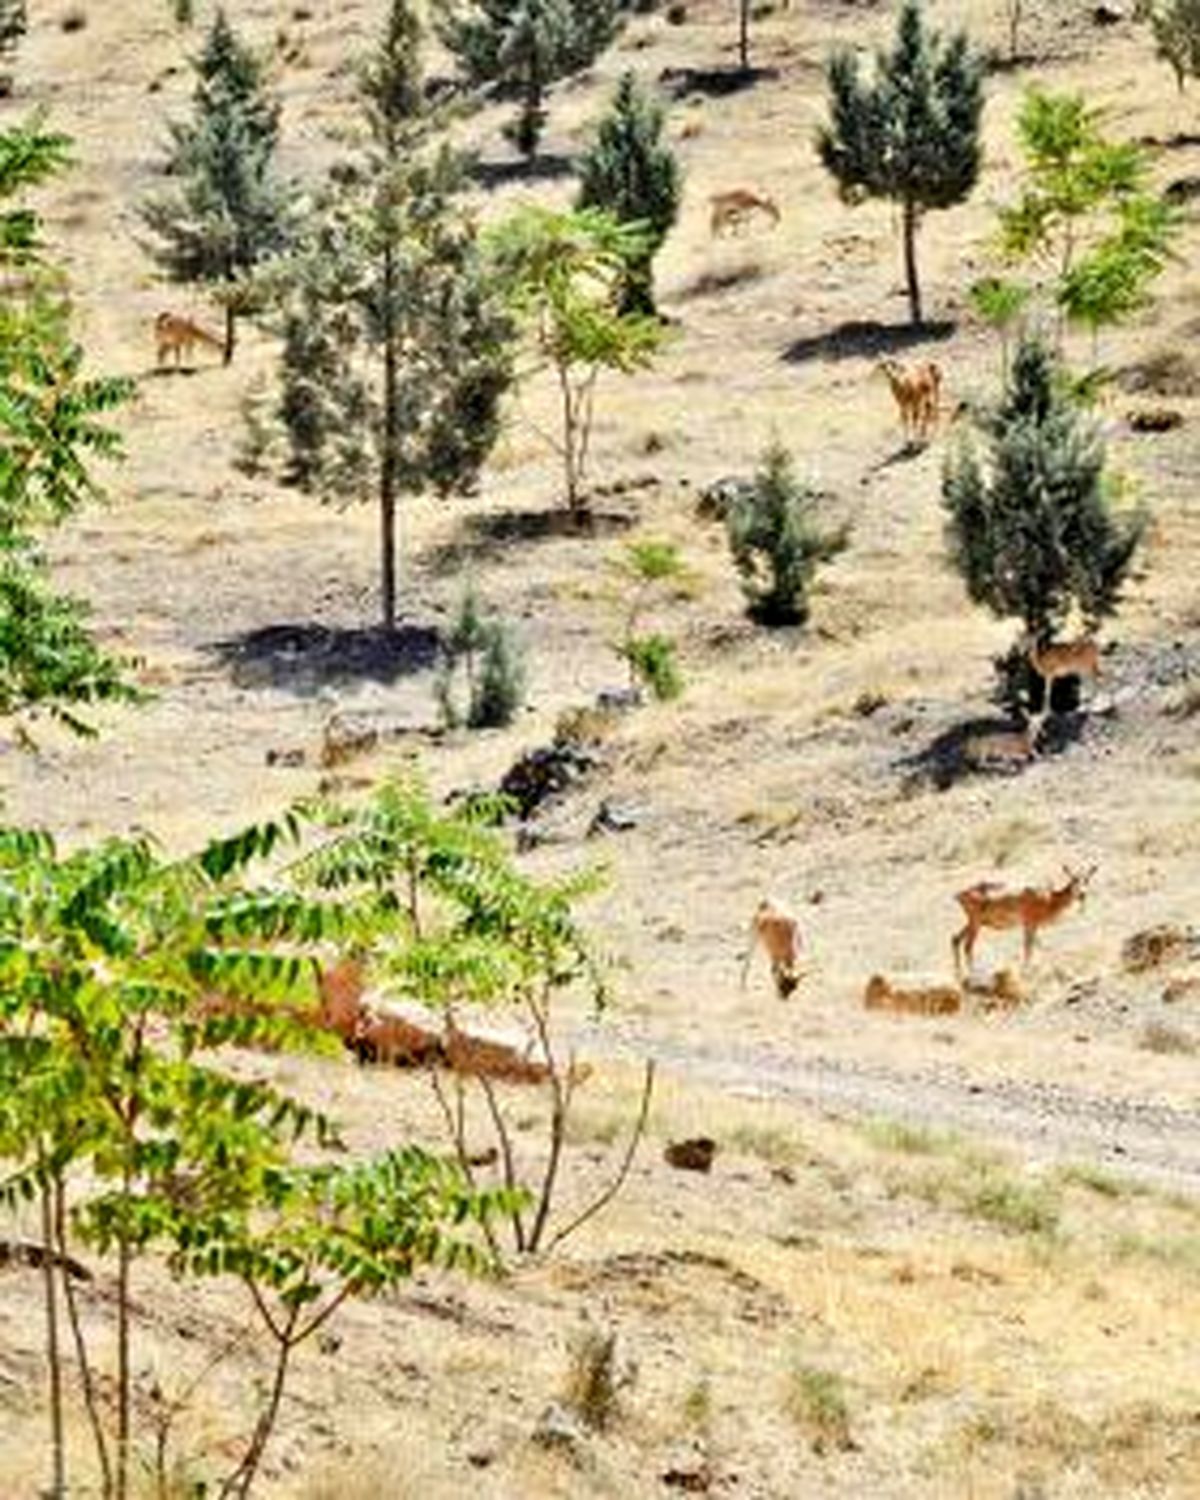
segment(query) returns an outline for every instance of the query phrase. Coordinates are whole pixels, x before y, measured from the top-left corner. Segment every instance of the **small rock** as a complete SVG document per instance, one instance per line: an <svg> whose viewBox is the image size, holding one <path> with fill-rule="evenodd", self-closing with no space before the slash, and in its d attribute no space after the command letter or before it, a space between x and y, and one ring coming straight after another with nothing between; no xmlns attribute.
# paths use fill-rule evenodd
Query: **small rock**
<svg viewBox="0 0 1200 1500"><path fill-rule="evenodd" d="M304 765L306 761L306 752L301 748L281 749L269 748L265 755L265 762L267 766L296 767Z"/></svg>
<svg viewBox="0 0 1200 1500"><path fill-rule="evenodd" d="M474 1448L466 1454L467 1462L472 1468L485 1469L489 1467L496 1461L497 1455L493 1449L487 1448Z"/></svg>
<svg viewBox="0 0 1200 1500"><path fill-rule="evenodd" d="M716 1143L712 1138L698 1137L668 1144L664 1151L664 1158L668 1164L678 1169L706 1173L710 1171L717 1148Z"/></svg>
<svg viewBox="0 0 1200 1500"><path fill-rule="evenodd" d="M665 1486L689 1493L708 1493L713 1483L713 1472L707 1455L699 1441L681 1444L670 1452L660 1475L661 1481Z"/></svg>
<svg viewBox="0 0 1200 1500"><path fill-rule="evenodd" d="M1124 12L1117 7L1106 3L1101 3L1094 7L1090 16L1094 25L1105 27L1120 23L1124 18Z"/></svg>
<svg viewBox="0 0 1200 1500"><path fill-rule="evenodd" d="M587 1445L587 1434L580 1420L566 1407L558 1402L553 1402L541 1413L532 1435L533 1441L543 1447L566 1451L574 1457L579 1455Z"/></svg>
<svg viewBox="0 0 1200 1500"><path fill-rule="evenodd" d="M587 829L587 836L592 837L603 833L628 831L637 828L640 820L638 814L627 808L612 803L607 799L603 799L600 804Z"/></svg>
<svg viewBox="0 0 1200 1500"><path fill-rule="evenodd" d="M1156 407L1132 411L1127 414L1128 424L1133 431L1144 433L1158 433L1170 431L1182 426L1184 419L1183 414L1175 408Z"/></svg>

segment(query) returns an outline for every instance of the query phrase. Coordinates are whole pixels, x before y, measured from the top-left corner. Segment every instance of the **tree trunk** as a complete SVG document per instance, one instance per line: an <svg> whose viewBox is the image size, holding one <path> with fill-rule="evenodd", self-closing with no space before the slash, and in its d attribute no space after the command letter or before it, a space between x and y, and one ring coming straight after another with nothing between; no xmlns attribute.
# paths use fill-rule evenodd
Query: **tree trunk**
<svg viewBox="0 0 1200 1500"><path fill-rule="evenodd" d="M236 313L231 303L227 302L224 312L225 331L224 335L223 364L227 366L232 362L236 341Z"/></svg>
<svg viewBox="0 0 1200 1500"><path fill-rule="evenodd" d="M906 282L911 324L918 328L923 322L922 306L916 258L917 205L911 200L905 199L903 206L903 239Z"/></svg>
<svg viewBox="0 0 1200 1500"><path fill-rule="evenodd" d="M54 1500L61 1500L66 1493L66 1478L62 1394L62 1366L59 1329L55 1250L51 1201L51 1187L43 1181L40 1191L41 1220L44 1255L43 1270L49 1386L49 1401L52 1456L52 1483L50 1493Z"/></svg>
<svg viewBox="0 0 1200 1500"><path fill-rule="evenodd" d="M398 463L397 400L398 361L394 303L395 283L394 252L389 241L383 249L384 365L383 413L384 432L380 477L380 521L382 618L384 630L389 632L395 630L397 581L396 496Z"/></svg>
<svg viewBox="0 0 1200 1500"><path fill-rule="evenodd" d="M739 0L739 57L740 69L744 73L749 71L749 28L751 0Z"/></svg>

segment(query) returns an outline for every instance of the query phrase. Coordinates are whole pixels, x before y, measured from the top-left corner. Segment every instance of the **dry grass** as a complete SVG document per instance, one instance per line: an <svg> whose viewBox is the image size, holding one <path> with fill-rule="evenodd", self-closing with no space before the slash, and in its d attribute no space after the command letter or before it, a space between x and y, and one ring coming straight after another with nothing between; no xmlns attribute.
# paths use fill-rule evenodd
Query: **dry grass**
<svg viewBox="0 0 1200 1500"><path fill-rule="evenodd" d="M905 763L951 727L987 714L992 661L1013 632L970 607L944 559L938 483L947 437L902 462L891 399L851 326L901 322L898 252L885 205L841 205L807 145L822 111L819 62L833 38L870 46L892 25L888 7L793 6L756 23L755 52L780 74L721 100L671 110L687 181L682 219L660 257L659 287L678 328L653 371L599 384L594 478L627 530L678 540L695 587L663 602L661 627L680 638L690 689L680 705L642 709L605 741L611 767L565 807L528 867L548 873L601 856L611 880L592 917L624 964L613 1036L664 1056L651 1130L622 1199L553 1262L522 1267L500 1284L423 1286L440 1313L403 1298L347 1310L338 1348L301 1357L263 1496L518 1500L650 1492L680 1435L702 1433L721 1485L744 1495L825 1494L844 1500L1033 1500L1182 1500L1200 1491L1194 1400L1200 1281L1195 1205L1135 1188L1084 1162L1057 1171L982 1152L948 1122L847 1125L784 1100L739 1099L721 1073L740 1058L910 1070L917 1121L923 1069L952 1066L986 1087L1012 1078L1195 1107L1188 1059L1138 1045L1158 1016L1162 976L1121 974L1123 935L1195 916L1194 692L1171 665L1174 640L1197 649L1196 419L1185 331L1195 314L1193 225L1151 319L1105 335L1105 362L1144 370L1189 419L1163 438L1113 431L1113 458L1154 508L1156 541L1111 633L1120 710L1021 779L910 788ZM552 738L556 718L624 680L611 648L615 604L602 561L614 543L530 525L493 541L500 518L544 516L560 493L549 381L523 391L478 498L404 505L404 611L419 624L445 618L468 567L495 608L523 622L532 652L533 710L512 730L428 742L436 716L428 673L380 682L238 675L216 643L289 621L355 627L374 618L374 513L330 510L237 469L240 406L271 374L272 340L250 329L233 367L154 377L149 322L162 306L205 320L202 297L158 284L126 226L135 198L157 186L157 144L188 103L184 38L142 4L92 5L81 36L40 15L20 53L23 103L53 102L52 124L76 135L78 167L47 199L51 237L68 247L88 355L140 382L111 508L86 514L52 542L63 583L93 600L100 627L142 658L159 697L145 710L101 713L102 738L81 744L39 725L40 755L5 759L7 815L50 822L67 841L141 824L178 849L316 789L317 768L266 763L268 750L318 746L330 703L407 723L435 790L494 782L519 751ZM1013 179L1012 113L1024 82L1086 88L1121 134L1169 136L1179 107L1139 28L1093 29L1084 7L1053 0L1030 33L1044 66L991 76L985 180L969 205L924 220L920 251L931 312L954 318ZM1038 883L1074 859L1101 862L1093 899L1039 944L1026 1010L932 1029L862 1015L865 977L948 970L955 890L984 877ZM824 575L808 631L769 633L747 627L722 528L696 522L693 497L716 476L751 471L775 431L856 523L851 547ZM266 50L286 21L288 58L275 56L290 170L307 173L331 158L347 112L344 61L379 9L318 6L302 28L264 0L242 0L235 19ZM539 1413L561 1390L564 1335L584 1313L613 1318L641 1373L579 1465L529 1443ZM0 1493L22 1500L44 1483L35 1282L7 1269L0 1283ZM556 91L548 148L573 152L619 70L728 64L734 24L725 0L692 0L685 25L635 20L654 45L604 58L588 84ZM309 1061L285 1065L296 1086L345 1121L356 1151L437 1132L418 1081ZM598 1047L568 1145L564 1206L584 1203L619 1158L638 1079ZM182 1292L147 1265L138 1342L167 1370L244 1318L229 1291ZM735 982L749 914L764 891L796 902L812 962L797 999L781 1006L760 969L744 994ZM237 1358L179 1426L186 1473L211 1478L259 1371ZM716 247L708 235L708 195L742 183L780 199L781 228ZM992 389L996 350L963 320L935 347L951 396ZM721 1145L711 1177L671 1171L661 1142L701 1133ZM583 844L599 796L645 810L636 830ZM550 181L477 194L486 219L530 191L565 202L570 184ZM953 9L983 42L1001 42L997 6L973 0ZM459 128L496 157L498 106ZM355 764L372 777L403 763L398 741ZM1171 174L1193 170L1194 147L1170 151ZM157 1310L182 1306L189 1339Z"/></svg>

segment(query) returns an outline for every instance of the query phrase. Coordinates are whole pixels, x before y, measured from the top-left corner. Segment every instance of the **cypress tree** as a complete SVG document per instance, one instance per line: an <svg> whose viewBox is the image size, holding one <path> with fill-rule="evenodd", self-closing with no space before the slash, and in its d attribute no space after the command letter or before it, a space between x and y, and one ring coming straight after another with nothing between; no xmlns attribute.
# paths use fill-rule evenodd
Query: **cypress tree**
<svg viewBox="0 0 1200 1500"><path fill-rule="evenodd" d="M960 32L945 40L926 28L919 0L903 0L893 52L877 54L874 81L860 79L857 57L849 49L835 52L828 63L831 121L817 136L822 163L837 180L844 198L853 202L865 197L886 197L901 205L905 271L911 323L922 323L922 305L916 258L916 234L921 214L928 209L945 209L966 199L977 181L981 158L982 65L969 51L965 35Z"/></svg>
<svg viewBox="0 0 1200 1500"><path fill-rule="evenodd" d="M580 208L595 207L608 211L617 220L642 224L646 232L646 251L627 269L619 310L654 315L652 260L678 216L682 178L677 158L663 139L664 112L662 106L638 85L631 71L621 77L610 111L599 124L593 144L580 163L581 184L577 202Z"/></svg>
<svg viewBox="0 0 1200 1500"><path fill-rule="evenodd" d="M399 499L405 494L449 494L472 483L499 433L499 401L510 379L511 318L483 265L473 222L456 200L464 181L462 161L447 147L427 149L434 119L426 112L420 57L421 32L411 0L391 0L383 37L360 75L360 101L370 140L362 156L336 166L285 275L281 414L293 459L289 477L304 487L349 498L376 498L379 504L382 616L386 630L395 625L398 588L397 531Z"/></svg>
<svg viewBox="0 0 1200 1500"><path fill-rule="evenodd" d="M465 0L437 0L438 34L455 56L471 85L494 85L499 96L519 99L519 113L505 132L527 159L535 157L546 120L545 93L552 83L590 65L616 34L621 6L614 0Z"/></svg>
<svg viewBox="0 0 1200 1500"><path fill-rule="evenodd" d="M160 242L151 251L173 280L218 284L225 309L225 363L232 359L245 278L261 261L284 248L289 234L283 188L275 176L274 159L278 138L278 105L266 94L263 64L236 36L223 9L218 9L201 54L192 63L197 76L191 122L171 126L172 148L164 169L180 183L177 189L143 203L141 216Z"/></svg>
<svg viewBox="0 0 1200 1500"><path fill-rule="evenodd" d="M1044 648L1076 611L1089 631L1117 610L1123 584L1144 531L1145 519L1140 513L1119 516L1110 506L1104 472L1105 452L1098 430L1070 395L1050 352L1039 340L1028 338L1019 346L1003 402L983 423L992 450L986 467L968 446L948 464L943 480L943 502L948 515L948 541L953 562L963 577L970 597L997 616L1021 619L1028 639Z"/></svg>
<svg viewBox="0 0 1200 1500"><path fill-rule="evenodd" d="M11 92L12 78L7 68L27 27L26 0L0 0L0 96Z"/></svg>

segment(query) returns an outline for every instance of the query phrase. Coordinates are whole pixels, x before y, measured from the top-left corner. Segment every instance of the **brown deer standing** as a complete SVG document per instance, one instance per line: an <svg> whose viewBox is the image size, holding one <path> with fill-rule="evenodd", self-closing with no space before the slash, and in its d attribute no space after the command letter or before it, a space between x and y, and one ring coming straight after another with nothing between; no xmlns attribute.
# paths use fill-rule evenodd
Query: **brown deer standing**
<svg viewBox="0 0 1200 1500"><path fill-rule="evenodd" d="M1017 891L1008 891L994 882L982 882L957 894L956 898L966 917L965 926L953 936L952 945L956 975L962 973L961 956L965 951L968 969L972 966L975 943L982 929L1002 930L1021 926L1023 933L1023 958L1026 965L1031 958L1038 929L1056 921L1076 902L1082 904L1087 886L1095 872L1096 866L1081 872L1073 872L1065 866L1066 883L1058 888L1038 889L1030 887Z"/></svg>
<svg viewBox="0 0 1200 1500"><path fill-rule="evenodd" d="M760 902L751 921L748 944L741 971L741 988L745 988L750 964L757 947L761 945L770 962L773 979L780 999L789 998L801 980L801 940L798 919L785 907L768 896Z"/></svg>
<svg viewBox="0 0 1200 1500"><path fill-rule="evenodd" d="M165 310L157 315L154 326L157 352L157 362L160 367L166 363L167 355L173 352L175 357L175 367L179 370L183 358L191 359L192 351L197 344L205 344L218 350L224 357L225 343L192 320Z"/></svg>
<svg viewBox="0 0 1200 1500"><path fill-rule="evenodd" d="M1060 678L1073 676L1098 680L1100 676L1099 647L1094 639L1086 639L1042 646L1033 641L1027 645L1026 654L1031 667L1044 680L1046 701L1049 702L1054 682Z"/></svg>
<svg viewBox="0 0 1200 1500"><path fill-rule="evenodd" d="M940 367L931 361L917 366L911 371L890 358L879 360L878 367L887 377L900 414L904 438L907 443L928 442L936 423L940 405L941 375Z"/></svg>

